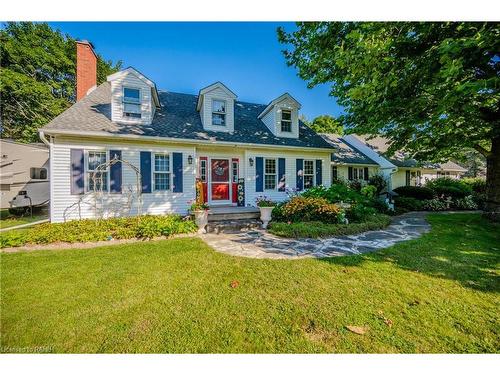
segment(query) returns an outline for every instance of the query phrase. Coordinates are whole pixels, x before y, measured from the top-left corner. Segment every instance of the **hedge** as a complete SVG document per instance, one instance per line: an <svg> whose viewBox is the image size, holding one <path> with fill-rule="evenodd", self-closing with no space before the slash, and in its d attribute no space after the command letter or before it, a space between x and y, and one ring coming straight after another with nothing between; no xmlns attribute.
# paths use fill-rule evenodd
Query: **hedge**
<svg viewBox="0 0 500 375"><path fill-rule="evenodd" d="M22 246L28 244L46 244L58 242L65 242L69 243L102 241L106 240L140 238L144 239L183 233L191 233L197 229L196 225L192 220L183 218L179 215L147 215L138 217L113 218L101 220L76 220L63 223L47 223L38 225L28 229L7 231L0 234L0 248Z"/></svg>
<svg viewBox="0 0 500 375"><path fill-rule="evenodd" d="M433 190L427 187L411 186L402 186L395 189L394 190L399 196L404 197L413 198L421 200L431 199L435 196Z"/></svg>

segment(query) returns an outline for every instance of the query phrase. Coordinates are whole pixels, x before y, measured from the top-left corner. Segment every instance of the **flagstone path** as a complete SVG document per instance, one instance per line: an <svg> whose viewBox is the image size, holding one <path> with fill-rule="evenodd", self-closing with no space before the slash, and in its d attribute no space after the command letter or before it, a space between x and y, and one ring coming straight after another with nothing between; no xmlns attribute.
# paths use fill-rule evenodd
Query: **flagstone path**
<svg viewBox="0 0 500 375"><path fill-rule="evenodd" d="M314 258L353 255L374 251L391 246L397 243L417 238L431 229L425 218L426 213L420 212L411 212L394 218L390 226L382 230L365 232L360 234L319 239L291 239L279 237L262 230L252 230L244 232L213 234L212 233L201 236L203 240L217 251L230 255L253 258L289 259Z"/></svg>

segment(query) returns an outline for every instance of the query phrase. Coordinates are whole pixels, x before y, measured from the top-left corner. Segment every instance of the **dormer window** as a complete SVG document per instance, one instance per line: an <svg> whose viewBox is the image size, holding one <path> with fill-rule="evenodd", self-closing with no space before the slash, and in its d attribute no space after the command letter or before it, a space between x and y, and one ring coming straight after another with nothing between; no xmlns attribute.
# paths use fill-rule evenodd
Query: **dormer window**
<svg viewBox="0 0 500 375"><path fill-rule="evenodd" d="M123 117L136 118L141 118L141 109L140 90L138 89L124 87L123 92Z"/></svg>
<svg viewBox="0 0 500 375"><path fill-rule="evenodd" d="M282 110L281 113L281 132L291 132L292 130L292 122L291 111L289 110Z"/></svg>
<svg viewBox="0 0 500 375"><path fill-rule="evenodd" d="M213 101L212 99L212 125L225 126L226 124L226 102L222 100L218 100L214 99Z"/></svg>

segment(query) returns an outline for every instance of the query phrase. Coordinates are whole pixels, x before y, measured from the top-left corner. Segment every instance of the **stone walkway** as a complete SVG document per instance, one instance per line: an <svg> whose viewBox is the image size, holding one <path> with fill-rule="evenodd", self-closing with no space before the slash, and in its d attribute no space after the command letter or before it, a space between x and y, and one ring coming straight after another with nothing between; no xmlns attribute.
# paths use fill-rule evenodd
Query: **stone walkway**
<svg viewBox="0 0 500 375"><path fill-rule="evenodd" d="M426 213L420 212L412 212L394 218L390 226L383 230L366 232L356 235L343 236L320 239L289 239L275 236L263 230L256 230L234 233L208 234L201 236L203 240L217 251L230 255L254 258L289 259L314 258L353 255L374 251L391 246L397 243L417 238L431 229L425 218Z"/></svg>

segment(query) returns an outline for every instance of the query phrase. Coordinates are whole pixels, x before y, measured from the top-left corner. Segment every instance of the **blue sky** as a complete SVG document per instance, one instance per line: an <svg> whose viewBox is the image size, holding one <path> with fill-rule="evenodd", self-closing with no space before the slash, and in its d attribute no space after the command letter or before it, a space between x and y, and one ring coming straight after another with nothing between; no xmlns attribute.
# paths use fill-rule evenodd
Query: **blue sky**
<svg viewBox="0 0 500 375"><path fill-rule="evenodd" d="M87 39L94 44L97 52L107 59L122 60L124 67L133 66L155 81L159 89L171 91L196 94L199 89L216 81L221 81L237 94L239 100L258 103L267 103L285 92L292 94L302 105L301 113L311 119L321 114L339 115L341 109L330 95L327 84L310 90L306 87L306 83L297 77L295 68L287 67L281 51L284 47L277 42L276 29L280 24L288 30L294 30L294 23L224 23L220 22L206 23L142 23L52 22L50 25L78 39Z"/></svg>

